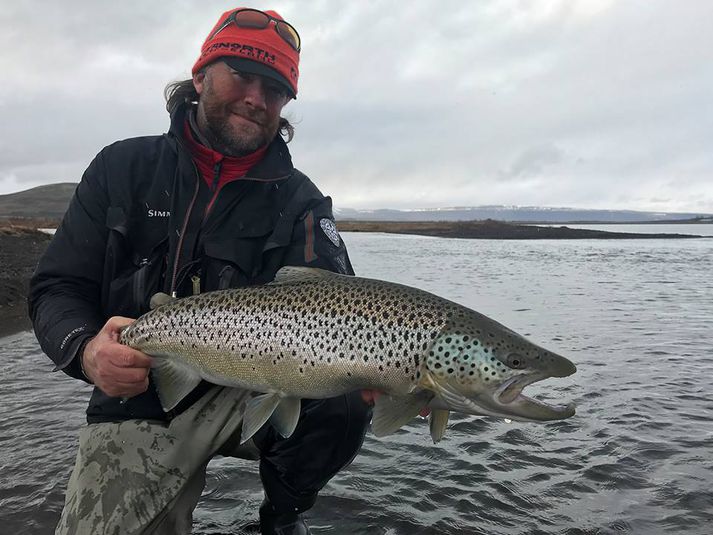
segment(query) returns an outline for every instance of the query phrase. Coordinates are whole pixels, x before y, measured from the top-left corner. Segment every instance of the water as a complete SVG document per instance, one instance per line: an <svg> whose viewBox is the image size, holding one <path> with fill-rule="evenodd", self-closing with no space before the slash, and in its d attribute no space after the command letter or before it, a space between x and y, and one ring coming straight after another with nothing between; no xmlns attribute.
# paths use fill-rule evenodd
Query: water
<svg viewBox="0 0 713 535"><path fill-rule="evenodd" d="M580 371L570 378L552 380L527 388L542 398L577 402L578 414L571 419L546 425L455 415L442 443L432 445L425 422L417 420L393 436L378 439L369 434L357 460L329 484L308 517L315 534L524 534L709 534L713 511L713 240L624 240L530 241L450 240L423 237L352 233L344 235L358 274L418 286L481 311L576 362ZM59 373L54 374L30 332L0 339L5 362L1 374L0 436L0 532L4 533L50 533L60 511L89 389ZM262 497L255 463L221 458L210 463L206 489L195 515L196 534L246 533Z"/></svg>

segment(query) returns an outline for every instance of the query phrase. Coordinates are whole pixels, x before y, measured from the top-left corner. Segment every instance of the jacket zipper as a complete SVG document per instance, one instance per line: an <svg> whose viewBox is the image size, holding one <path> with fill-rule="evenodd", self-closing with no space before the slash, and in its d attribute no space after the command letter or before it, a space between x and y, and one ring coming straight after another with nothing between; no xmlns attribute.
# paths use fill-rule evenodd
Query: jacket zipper
<svg viewBox="0 0 713 535"><path fill-rule="evenodd" d="M204 222L210 212L217 197L219 191L218 187L222 168L222 159L215 164L214 169L214 174L212 182L211 188L210 188L213 193L212 197L205 210L203 220Z"/></svg>
<svg viewBox="0 0 713 535"><path fill-rule="evenodd" d="M148 258L143 258L139 265L139 269L135 278L133 286L133 293L134 303L141 303L141 306L143 306L144 301L144 292L147 274L147 267L150 263Z"/></svg>
<svg viewBox="0 0 713 535"><path fill-rule="evenodd" d="M170 290L170 295L173 297L177 297L176 286L178 269L180 264L180 259L183 241L193 207L197 198L199 191L201 178L195 163L191 158L190 160L193 166L196 183L193 197L188 207L183 223L177 246L173 269L172 280Z"/></svg>
<svg viewBox="0 0 713 535"><path fill-rule="evenodd" d="M174 263L170 293L171 297L177 297L176 287L181 255L183 240L190 216L199 192L200 181L203 180L193 159L189 157L193 167L196 180L196 186L193 197L188 207L177 246L176 254ZM222 160L215 164L213 181L211 189L214 190L213 196L206 209L201 224L202 227L213 204L217 197L217 186L219 182L220 173L222 165ZM278 182L290 177L291 172L283 177L269 179L251 178L246 176L245 179L261 182ZM181 141L177 139L178 144L184 151L188 151L183 145Z"/></svg>

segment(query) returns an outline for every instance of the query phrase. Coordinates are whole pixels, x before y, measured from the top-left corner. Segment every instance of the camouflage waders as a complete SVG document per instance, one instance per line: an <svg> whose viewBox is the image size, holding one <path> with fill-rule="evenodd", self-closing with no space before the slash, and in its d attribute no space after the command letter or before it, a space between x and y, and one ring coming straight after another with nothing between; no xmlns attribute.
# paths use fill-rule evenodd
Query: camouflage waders
<svg viewBox="0 0 713 535"><path fill-rule="evenodd" d="M351 462L361 446L371 413L358 392L325 400L303 400L299 424L291 437L285 439L276 434L271 426L266 425L245 445L239 446L239 433L245 401L251 396L249 392L235 388L214 387L170 423L141 420L90 424L81 430L76 463L68 484L63 512L55 535L109 534L113 535L158 534L182 535L191 533L192 514L204 488L206 466L216 454L260 460L260 473L268 502L273 512L305 511L313 505L319 491L338 471Z"/></svg>

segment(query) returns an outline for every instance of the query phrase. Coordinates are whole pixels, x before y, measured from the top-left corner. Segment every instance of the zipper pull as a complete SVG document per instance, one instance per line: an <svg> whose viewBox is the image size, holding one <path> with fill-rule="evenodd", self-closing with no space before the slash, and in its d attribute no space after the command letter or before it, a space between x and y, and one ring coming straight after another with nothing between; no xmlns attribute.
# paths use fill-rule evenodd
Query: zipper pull
<svg viewBox="0 0 713 535"><path fill-rule="evenodd" d="M194 275L191 277L192 287L192 293L193 295L197 295L201 293L200 280L200 276L198 275Z"/></svg>
<svg viewBox="0 0 713 535"><path fill-rule="evenodd" d="M222 160L219 160L214 166L214 172L213 181L211 187L211 191L215 192L219 182L222 165Z"/></svg>

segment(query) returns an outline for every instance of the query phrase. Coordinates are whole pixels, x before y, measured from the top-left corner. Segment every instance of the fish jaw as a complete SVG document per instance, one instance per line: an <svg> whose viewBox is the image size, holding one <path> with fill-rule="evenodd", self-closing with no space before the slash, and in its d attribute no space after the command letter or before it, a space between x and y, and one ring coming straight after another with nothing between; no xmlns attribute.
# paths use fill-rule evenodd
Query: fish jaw
<svg viewBox="0 0 713 535"><path fill-rule="evenodd" d="M490 399L493 406L505 412L513 419L529 421L546 421L566 419L574 415L576 411L573 403L552 405L524 395L522 391L526 386L550 377L561 377L559 375L536 374L521 375L510 378L494 391Z"/></svg>
<svg viewBox="0 0 713 535"><path fill-rule="evenodd" d="M472 391L464 392L461 385L445 382L430 376L421 383L427 388L435 392L436 396L429 404L430 409L441 410L451 410L475 415L507 418L520 421L540 422L567 419L575 414L575 405L571 403L558 405L552 405L522 394L522 389L526 386L545 378L533 375L513 377L498 387L484 389L476 393Z"/></svg>
<svg viewBox="0 0 713 535"><path fill-rule="evenodd" d="M559 420L571 417L575 414L575 407L573 403L552 405L527 396L522 393L523 389L529 385L552 377L561 378L574 374L577 370L576 366L568 359L555 353L545 350L533 345L534 350L527 352L524 362L530 362L530 368L519 370L511 370L512 376L507 378L497 387L489 391L488 400L494 409L505 412L513 419L529 421L544 421ZM503 358L507 363L522 357L516 352ZM532 357L537 354L537 358Z"/></svg>

